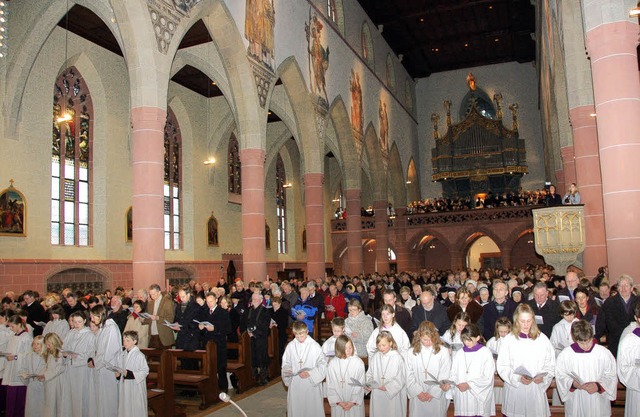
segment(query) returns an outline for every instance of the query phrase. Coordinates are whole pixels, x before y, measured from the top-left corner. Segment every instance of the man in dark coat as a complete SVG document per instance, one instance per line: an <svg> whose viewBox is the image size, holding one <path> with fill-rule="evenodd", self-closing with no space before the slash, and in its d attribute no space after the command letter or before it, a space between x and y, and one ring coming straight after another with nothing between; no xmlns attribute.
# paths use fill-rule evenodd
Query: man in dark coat
<svg viewBox="0 0 640 417"><path fill-rule="evenodd" d="M596 319L596 338L599 339L605 334L607 338L608 348L614 356L617 356L618 346L620 341L620 337L625 327L634 321L634 313L635 307L640 301L640 297L636 296L632 293L633 283L633 279L627 275L621 275L618 279L617 287L619 292L614 296L606 299Z"/></svg>
<svg viewBox="0 0 640 417"><path fill-rule="evenodd" d="M259 380L259 385L265 385L268 381L268 366L269 362L268 353L268 336L270 331L269 327L271 318L271 314L269 310L262 305L263 297L260 293L253 293L250 306L245 311L240 324L241 333L247 331L251 339L251 361L254 377Z"/></svg>
<svg viewBox="0 0 640 417"><path fill-rule="evenodd" d="M44 308L37 299L34 291L28 290L23 295L23 299L25 303L24 308L27 312L27 323L31 325L33 329L33 335L37 336L42 334L44 327L40 325L35 324L35 322L48 322L49 320L48 316Z"/></svg>
<svg viewBox="0 0 640 417"><path fill-rule="evenodd" d="M548 298L548 288L545 282L541 281L536 283L533 290L534 298L525 302L533 309L535 317L534 318L540 330L550 339L554 325L560 321L561 317L559 311L559 303L556 301Z"/></svg>
<svg viewBox="0 0 640 417"><path fill-rule="evenodd" d="M206 294L206 306L200 311L200 315L197 321L200 321L199 327L202 336L203 348L206 349L206 345L210 340L216 343L216 351L218 378L218 385L221 391L227 392L228 388L228 382L226 373L227 361L227 335L231 332L231 327L229 313L225 310L217 305L217 297L215 292L210 292ZM211 324L202 324L206 322Z"/></svg>
<svg viewBox="0 0 640 417"><path fill-rule="evenodd" d="M447 310L443 305L436 301L436 297L437 293L436 288L432 285L427 285L424 289L420 296L418 304L412 308L410 333L410 340L413 340L413 335L423 321L427 320L433 323L436 327L441 335L450 328L451 323L447 315Z"/></svg>
<svg viewBox="0 0 640 417"><path fill-rule="evenodd" d="M394 308L395 314L395 320L398 324L405 332L409 338L409 340L413 340L413 335L410 330L411 328L411 313L405 308L397 303L397 298L396 294L394 290L386 289L383 293L383 303L390 306ZM381 320L381 309L379 309L374 312L374 316L377 320Z"/></svg>
<svg viewBox="0 0 640 417"><path fill-rule="evenodd" d="M505 317L512 321L513 319L513 314L517 305L514 301L507 297L508 293L508 287L506 283L500 279L498 279L493 282L493 300L484 306L483 317L484 326L483 333L483 337L488 341L494 334L495 323L499 317Z"/></svg>

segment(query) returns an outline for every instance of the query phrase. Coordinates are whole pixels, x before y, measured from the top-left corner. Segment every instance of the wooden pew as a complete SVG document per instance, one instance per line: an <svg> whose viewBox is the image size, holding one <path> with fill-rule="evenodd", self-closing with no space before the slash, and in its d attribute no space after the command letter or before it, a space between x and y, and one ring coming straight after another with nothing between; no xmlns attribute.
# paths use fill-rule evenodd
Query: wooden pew
<svg viewBox="0 0 640 417"><path fill-rule="evenodd" d="M162 350L150 349L141 349L147 358L150 371L147 381L151 383L147 393L149 407L157 417L170 417L180 414L170 411L175 410L175 391L170 356L168 352Z"/></svg>
<svg viewBox="0 0 640 417"><path fill-rule="evenodd" d="M330 320L326 318L321 318L319 324L319 339L315 339L321 344L333 335L331 325L331 320Z"/></svg>
<svg viewBox="0 0 640 417"><path fill-rule="evenodd" d="M166 350L170 354L171 370L173 373L174 385L187 386L196 387L201 396L200 410L208 407L219 400L219 389L217 379L216 347L215 342L211 341L207 343L206 350L187 351L176 349ZM200 365L199 369L195 370L189 370L181 369L179 365L183 359L190 359L198 361Z"/></svg>
<svg viewBox="0 0 640 417"><path fill-rule="evenodd" d="M255 385L255 380L253 379L251 366L250 337L247 331L240 336L238 343L232 342L227 342L227 347L228 351L235 350L238 352L237 359L228 360L227 365L227 372L233 373L236 377L238 382L237 393L245 391Z"/></svg>
<svg viewBox="0 0 640 417"><path fill-rule="evenodd" d="M268 354L270 361L269 365L268 374L269 378L272 379L280 376L281 366L281 358L279 352L279 335L277 327L271 327L268 339Z"/></svg>

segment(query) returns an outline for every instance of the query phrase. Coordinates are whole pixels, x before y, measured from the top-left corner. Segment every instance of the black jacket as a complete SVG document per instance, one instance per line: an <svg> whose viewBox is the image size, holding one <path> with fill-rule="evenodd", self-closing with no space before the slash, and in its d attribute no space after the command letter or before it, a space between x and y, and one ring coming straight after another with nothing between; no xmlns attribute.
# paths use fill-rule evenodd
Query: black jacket
<svg viewBox="0 0 640 417"><path fill-rule="evenodd" d="M495 299L484 306L483 317L483 323L484 327L483 332L483 336L487 341L494 336L495 322L501 317L505 317L512 321L513 321L513 314L517 305L513 300L507 298L505 304L502 314L497 311Z"/></svg>
<svg viewBox="0 0 640 417"><path fill-rule="evenodd" d="M205 347L208 341L213 340L216 344L225 346L226 348L227 337L231 330L231 324L229 314L227 311L218 306L214 309L213 314L210 313L210 309L205 304L200 311L197 320L200 321L206 321L210 323L214 326L214 330L210 332L206 328L201 331L202 346Z"/></svg>
<svg viewBox="0 0 640 417"><path fill-rule="evenodd" d="M533 309L535 316L541 316L543 320L543 324L538 324L538 328L550 339L554 325L558 323L561 319L559 311L559 303L556 301L548 298L541 310L534 299L525 302Z"/></svg>
<svg viewBox="0 0 640 417"><path fill-rule="evenodd" d="M447 314L447 309L434 298L433 308L429 311L425 310L421 303L419 303L412 308L412 319L410 331L411 333L410 341L413 339L413 334L418 328L421 323L426 320L432 322L438 330L440 335L443 335L445 331L450 328L451 324Z"/></svg>
<svg viewBox="0 0 640 417"><path fill-rule="evenodd" d="M617 294L616 296L607 298L603 304L596 319L596 335L597 339L606 334L609 351L616 357L621 334L625 327L634 321L634 310L637 303L640 302L640 298L632 294L629 301L629 307L628 312L625 308L624 301L621 295Z"/></svg>
<svg viewBox="0 0 640 417"><path fill-rule="evenodd" d="M189 351L194 351L200 348L200 331L197 323L193 321L198 317L201 308L194 300L190 300L187 304L183 313L181 304L176 304L174 320L182 326L177 334L175 345L176 349L183 349Z"/></svg>

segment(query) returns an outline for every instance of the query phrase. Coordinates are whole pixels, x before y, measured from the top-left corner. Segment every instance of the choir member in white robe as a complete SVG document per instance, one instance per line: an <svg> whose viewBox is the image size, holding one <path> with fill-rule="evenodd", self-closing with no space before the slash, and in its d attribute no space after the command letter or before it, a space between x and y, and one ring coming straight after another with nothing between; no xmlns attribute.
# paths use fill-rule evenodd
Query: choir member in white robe
<svg viewBox="0 0 640 417"><path fill-rule="evenodd" d="M546 392L554 376L555 358L555 352L548 338L540 331L535 322L533 309L527 304L519 304L514 314L514 322L512 332L504 338L497 360L498 373L504 382L504 395L502 407L502 415L509 417L549 417L550 413ZM515 372L521 367L526 370L534 380Z"/></svg>
<svg viewBox="0 0 640 417"><path fill-rule="evenodd" d="M38 378L44 382L44 402L43 417L68 417L71 413L71 400L69 388L64 375L66 371L65 359L61 356L62 345L62 341L57 333L52 332L44 336L45 350L44 356L45 364L44 374Z"/></svg>
<svg viewBox="0 0 640 417"><path fill-rule="evenodd" d="M404 359L398 351L396 343L391 333L383 330L378 335L376 340L377 352L369 359L369 366L366 376L366 382L372 388L371 393L370 410L369 417L406 416L407 409ZM384 305L382 314L384 314L384 307L391 307Z"/></svg>
<svg viewBox="0 0 640 417"><path fill-rule="evenodd" d="M461 337L464 346L453 360L451 372L451 379L456 384L453 388L454 416L477 416L488 417L496 415L493 392L495 365L491 351L479 342L482 334L477 326L471 322L463 331Z"/></svg>
<svg viewBox="0 0 640 417"><path fill-rule="evenodd" d="M117 406L118 400L118 384L113 375L113 371L107 368L117 366L122 350L122 340L119 328L113 319L106 319L106 310L104 306L100 305L96 305L91 310L90 316L92 323L98 327L95 347L95 351L90 360L89 365L93 373L93 379L95 386L91 402L96 408L95 417L116 417L118 410Z"/></svg>
<svg viewBox="0 0 640 417"><path fill-rule="evenodd" d="M302 321L297 321L293 323L294 338L286 347L282 361L282 375L283 383L288 387L287 404L287 416L324 417L322 381L326 378L327 364L326 359L319 344L308 335L308 326Z"/></svg>
<svg viewBox="0 0 640 417"><path fill-rule="evenodd" d="M90 402L93 395L91 391L94 389L93 372L88 366L88 359L94 355L95 349L95 335L86 324L85 312L81 311L77 311L72 313L70 318L73 329L71 329L63 341L63 355L67 360L67 370L65 375L70 392L71 402L71 413L72 417L83 417L93 414L93 408Z"/></svg>
<svg viewBox="0 0 640 417"><path fill-rule="evenodd" d="M8 310L4 311L0 311L0 352L7 352L6 348L9 340L14 334L11 330L7 325L7 316L12 314L12 310ZM0 360L0 409L5 411L6 405L6 386L1 384L2 382L4 371L7 361L5 357L1 355Z"/></svg>
<svg viewBox="0 0 640 417"><path fill-rule="evenodd" d="M462 348L463 347L463 343L461 339L461 333L468 324L471 323L471 318L467 313L463 312L459 312L454 318L454 319L449 330L445 332L442 336L442 341L447 345L453 359Z"/></svg>
<svg viewBox="0 0 640 417"><path fill-rule="evenodd" d="M327 398L331 407L331 417L365 417L364 400L364 392L363 387L353 383L352 380L356 380L363 385L365 381L365 369L363 361L355 354L355 349L353 343L345 334L337 337L335 344L335 357L329 363L327 367Z"/></svg>
<svg viewBox="0 0 640 417"><path fill-rule="evenodd" d="M405 331L395 322L395 312L393 306L385 305L381 307L381 321L379 326L373 331L368 340L366 346L369 359L375 354L377 348L376 343L377 338L380 332L383 330L391 333L397 346L397 349L401 355L408 351L411 345L408 337Z"/></svg>
<svg viewBox="0 0 640 417"><path fill-rule="evenodd" d="M427 416L442 417L446 416L449 404L441 385L434 383L438 381L450 380L451 358L449 352L442 344L438 330L432 322L424 321L420 325L414 337L412 348L404 356L407 391L409 399L409 417Z"/></svg>
<svg viewBox="0 0 640 417"><path fill-rule="evenodd" d="M505 317L501 317L496 320L495 326L494 337L493 337L487 341L486 346L492 353L494 358L494 362L497 361L497 357L501 347L502 342L507 335L512 331L512 325L510 319ZM494 400L496 405L502 404L503 398L503 387L494 385Z"/></svg>
<svg viewBox="0 0 640 417"><path fill-rule="evenodd" d="M335 347L336 339L341 335L345 334L345 320L339 317L335 317L331 322L332 336L325 341L322 346L322 350L328 361L335 356Z"/></svg>
<svg viewBox="0 0 640 417"><path fill-rule="evenodd" d="M565 404L565 417L611 417L611 406L610 402L615 400L617 392L617 380L615 359L608 349L596 344L593 338L593 329L590 323L584 320L580 320L572 326L571 334L575 342L561 352L556 361L556 384L560 397Z"/></svg>
<svg viewBox="0 0 640 417"><path fill-rule="evenodd" d="M25 417L39 417L43 415L44 395L44 384L36 377L43 374L45 365L42 355L43 347L43 336L37 336L32 343L32 351L28 353L25 359L22 363L22 368L19 374L27 386L25 413Z"/></svg>
<svg viewBox="0 0 640 417"><path fill-rule="evenodd" d="M6 417L24 416L26 398L26 386L23 380L20 376L20 371L27 356L31 349L32 338L27 331L22 319L17 314L8 319L9 327L14 334L9 338L5 353L7 352L5 368L3 376L2 385L6 385Z"/></svg>
<svg viewBox="0 0 640 417"><path fill-rule="evenodd" d="M136 345L138 337L137 332L133 331L128 331L123 333L123 344L125 349L121 354L120 366L124 372L115 374L119 379L119 399L117 407L118 411L118 417L131 417L148 416L147 394L146 379L149 372L147 361L145 356Z"/></svg>
<svg viewBox="0 0 640 417"><path fill-rule="evenodd" d="M56 304L49 309L49 312L51 319L46 325L43 331L43 337L49 333L56 333L63 341L70 330L69 322L67 320L65 316L64 308L60 304Z"/></svg>
<svg viewBox="0 0 640 417"><path fill-rule="evenodd" d="M559 309L562 319L554 325L550 339L550 341L556 352L556 357L567 347L571 345L574 342L571 336L571 327L574 322L579 321L576 317L576 306L574 302L565 300L560 303Z"/></svg>
<svg viewBox="0 0 640 417"><path fill-rule="evenodd" d="M640 316L640 303L638 303L635 308L634 314L636 327L632 330L622 339L618 349L617 362L618 376L621 383L625 385L626 389L625 410L624 417L636 417L640 415Z"/></svg>

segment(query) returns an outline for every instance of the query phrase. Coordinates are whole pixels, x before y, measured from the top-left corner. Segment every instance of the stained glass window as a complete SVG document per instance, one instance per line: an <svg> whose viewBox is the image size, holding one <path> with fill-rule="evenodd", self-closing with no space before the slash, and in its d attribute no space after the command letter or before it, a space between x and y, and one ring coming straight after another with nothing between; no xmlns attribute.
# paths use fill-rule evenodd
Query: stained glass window
<svg viewBox="0 0 640 417"><path fill-rule="evenodd" d="M181 246L181 192L180 188L181 182L181 137L179 125L173 111L169 108L167 112L167 119L164 132L164 248L167 250L178 250Z"/></svg>
<svg viewBox="0 0 640 417"><path fill-rule="evenodd" d="M276 205L277 225L278 247L278 253L287 253L287 233L286 210L286 174L283 161L279 153L276 164Z"/></svg>
<svg viewBox="0 0 640 417"><path fill-rule="evenodd" d="M337 22L337 15L336 0L327 0L327 10L328 16L333 22Z"/></svg>
<svg viewBox="0 0 640 417"><path fill-rule="evenodd" d="M87 246L91 245L91 218L92 214L90 209L92 189L92 133L93 111L90 93L81 75L75 67L70 67L61 73L54 86L52 141L51 184L51 245Z"/></svg>
<svg viewBox="0 0 640 417"><path fill-rule="evenodd" d="M232 133L229 140L228 149L228 192L236 194L241 194L241 165L239 153L239 145L236 136Z"/></svg>

